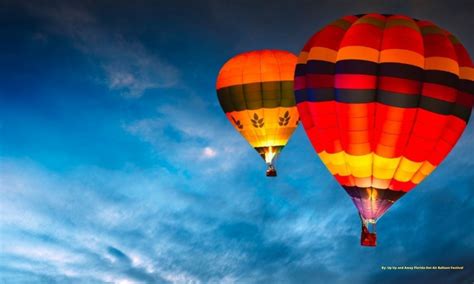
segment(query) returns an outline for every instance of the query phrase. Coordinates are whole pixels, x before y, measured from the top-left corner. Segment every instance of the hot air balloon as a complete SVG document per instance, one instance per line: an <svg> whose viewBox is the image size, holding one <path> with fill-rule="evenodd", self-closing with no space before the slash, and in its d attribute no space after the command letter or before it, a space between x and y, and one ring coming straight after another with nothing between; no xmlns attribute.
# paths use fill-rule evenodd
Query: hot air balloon
<svg viewBox="0 0 474 284"><path fill-rule="evenodd" d="M328 25L311 37L300 53L295 73L295 94L298 111L306 133L321 160L351 198L359 212L362 222L361 245L376 246L375 225L378 219L398 200L434 171L455 145L466 127L474 101L474 71L472 62L466 50L457 38L443 29L428 21L419 20L400 15L365 14L344 17Z"/></svg>
<svg viewBox="0 0 474 284"><path fill-rule="evenodd" d="M262 50L243 53L232 58L224 64L219 73L216 84L217 94L220 104L228 119L236 129L262 157L268 166L266 176L276 176L276 171L274 163L276 157L287 143L298 124L299 118L293 92L293 79L296 62L296 56L289 52L277 50Z"/></svg>

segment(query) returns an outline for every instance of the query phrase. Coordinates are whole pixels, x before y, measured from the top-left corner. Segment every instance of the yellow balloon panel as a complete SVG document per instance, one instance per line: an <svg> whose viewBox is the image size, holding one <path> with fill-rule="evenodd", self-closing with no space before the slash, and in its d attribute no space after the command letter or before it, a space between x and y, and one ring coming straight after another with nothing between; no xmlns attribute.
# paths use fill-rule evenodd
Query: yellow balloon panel
<svg viewBox="0 0 474 284"><path fill-rule="evenodd" d="M296 107L279 107L275 108L265 108L254 110L249 110L237 111L226 113L226 115L233 125L248 142L251 146L255 148L273 146L285 146L298 124L299 118Z"/></svg>
<svg viewBox="0 0 474 284"><path fill-rule="evenodd" d="M383 189L389 188L392 179L402 182L410 181L415 184L418 184L432 172L436 167L427 161L423 162L413 162L405 157L391 158L382 157L374 153L366 155L352 155L342 151L335 153L328 153L323 151L318 154L322 161L333 175L344 177L351 177L354 186L361 186L370 180L372 187Z"/></svg>

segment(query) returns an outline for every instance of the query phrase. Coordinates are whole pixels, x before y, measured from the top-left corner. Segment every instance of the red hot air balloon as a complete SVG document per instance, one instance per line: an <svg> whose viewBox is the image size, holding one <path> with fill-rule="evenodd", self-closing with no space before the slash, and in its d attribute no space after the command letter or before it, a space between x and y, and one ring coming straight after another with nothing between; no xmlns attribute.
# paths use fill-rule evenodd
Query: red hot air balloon
<svg viewBox="0 0 474 284"><path fill-rule="evenodd" d="M455 145L466 127L474 101L474 70L472 62L465 48L453 35L430 22L397 15L366 14L344 17L330 24L312 36L301 52L295 72L295 96L300 117L307 135L321 160L349 195L357 208L362 222L361 245L376 246L375 223L394 203L428 176L442 161ZM372 224L372 234L368 228Z"/></svg>

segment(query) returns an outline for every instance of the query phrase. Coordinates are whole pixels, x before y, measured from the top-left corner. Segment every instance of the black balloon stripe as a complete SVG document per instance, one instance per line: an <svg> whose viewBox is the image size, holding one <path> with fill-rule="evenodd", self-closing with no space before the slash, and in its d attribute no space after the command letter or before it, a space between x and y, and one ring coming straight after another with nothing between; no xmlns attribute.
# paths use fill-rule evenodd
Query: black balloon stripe
<svg viewBox="0 0 474 284"><path fill-rule="evenodd" d="M381 63L379 69L379 76L393 77L396 78L407 79L417 81L422 81L423 75L424 70L420 67L408 64L396 63Z"/></svg>
<svg viewBox="0 0 474 284"><path fill-rule="evenodd" d="M458 89L463 92L467 93L474 96L474 81L464 79L460 79L462 80L459 80L459 84Z"/></svg>
<svg viewBox="0 0 474 284"><path fill-rule="evenodd" d="M374 89L369 90L351 89L335 89L335 98L337 102L350 103L367 103L374 102L376 98L376 90Z"/></svg>
<svg viewBox="0 0 474 284"><path fill-rule="evenodd" d="M335 95L334 88L305 88L307 89L297 90L295 91L295 95L296 103L300 103L305 101L316 102L332 101L335 99Z"/></svg>
<svg viewBox="0 0 474 284"><path fill-rule="evenodd" d="M335 74L336 70L336 64L331 62L319 60L309 60L306 65L306 74Z"/></svg>
<svg viewBox="0 0 474 284"><path fill-rule="evenodd" d="M453 115L467 122L469 119L471 112L471 108L452 102L449 102L430 97L413 94L411 95L395 93L382 90L362 90L342 89L320 88L322 89L312 88L295 91L296 104L307 102L316 102L335 101L343 103L366 103L377 102L389 106L404 108L421 108L434 113L445 115Z"/></svg>
<svg viewBox="0 0 474 284"><path fill-rule="evenodd" d="M420 96L421 95L411 94L413 95L402 94L380 90L379 90L377 94L377 102L381 103L385 105L403 108L414 108L418 107Z"/></svg>
<svg viewBox="0 0 474 284"><path fill-rule="evenodd" d="M418 107L438 114L449 115L453 113L453 110L455 103L445 101L425 96L421 96L420 99L419 105Z"/></svg>
<svg viewBox="0 0 474 284"><path fill-rule="evenodd" d="M425 70L424 75L423 82L428 83L433 83L457 89L459 84L459 79L458 75L448 72L436 70Z"/></svg>
<svg viewBox="0 0 474 284"><path fill-rule="evenodd" d="M307 63L305 68L297 68L297 72L295 72L295 76L330 74L354 74L375 75L381 77L390 77L420 81L437 84L454 88L458 88L459 81L459 77L455 74L448 72L436 70L424 70L420 67L408 64L396 63L378 63L362 60L341 60L336 63L314 60L312 60ZM472 81L468 81L463 85L467 85L470 87L463 87L472 90L473 88Z"/></svg>
<svg viewBox="0 0 474 284"><path fill-rule="evenodd" d="M335 73L338 74L356 74L373 75L377 75L378 71L378 66L380 65L374 62L362 60L340 60L342 61L338 61L335 65Z"/></svg>
<svg viewBox="0 0 474 284"><path fill-rule="evenodd" d="M452 115L453 115L463 120L467 123L468 122L471 115L472 108L462 105L459 104L455 104L453 108L453 110Z"/></svg>
<svg viewBox="0 0 474 284"><path fill-rule="evenodd" d="M218 99L222 108L226 113L234 111L251 110L262 108L290 107L295 105L295 98L293 88L293 81L276 81L272 82L262 82L231 86L222 88L217 90Z"/></svg>
<svg viewBox="0 0 474 284"><path fill-rule="evenodd" d="M301 77L306 75L307 73L307 69L306 64L297 64L295 68L295 75L293 76L297 77Z"/></svg>

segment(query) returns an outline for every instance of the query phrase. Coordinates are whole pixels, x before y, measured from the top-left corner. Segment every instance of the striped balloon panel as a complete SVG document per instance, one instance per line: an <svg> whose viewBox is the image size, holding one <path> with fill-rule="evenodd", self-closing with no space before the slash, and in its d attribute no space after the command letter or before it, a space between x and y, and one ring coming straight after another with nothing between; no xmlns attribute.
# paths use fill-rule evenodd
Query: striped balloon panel
<svg viewBox="0 0 474 284"><path fill-rule="evenodd" d="M300 54L295 72L295 96L302 123L313 146L323 162L352 198L363 218L376 220L397 200L428 176L448 154L462 134L470 116L474 95L474 71L471 59L461 43L451 34L429 22L416 20L400 15L367 14L342 18L325 27L310 39Z"/></svg>
<svg viewBox="0 0 474 284"><path fill-rule="evenodd" d="M295 103L293 78L296 62L296 56L286 51L268 50L250 52L241 54L231 59L222 67L218 77L216 86L219 102L228 119L239 132L259 153L267 162L271 161L287 143L298 124L299 116Z"/></svg>

